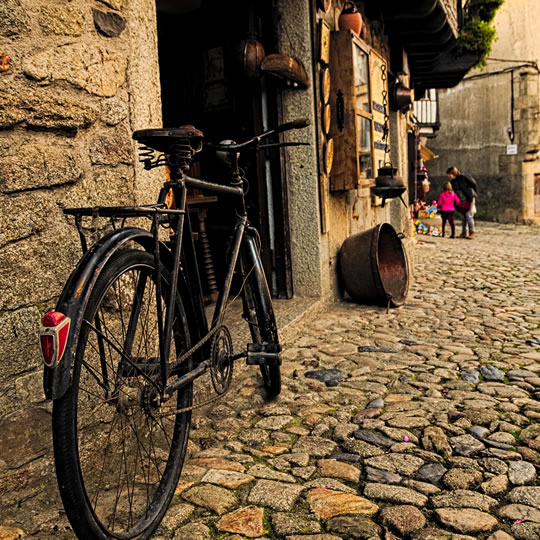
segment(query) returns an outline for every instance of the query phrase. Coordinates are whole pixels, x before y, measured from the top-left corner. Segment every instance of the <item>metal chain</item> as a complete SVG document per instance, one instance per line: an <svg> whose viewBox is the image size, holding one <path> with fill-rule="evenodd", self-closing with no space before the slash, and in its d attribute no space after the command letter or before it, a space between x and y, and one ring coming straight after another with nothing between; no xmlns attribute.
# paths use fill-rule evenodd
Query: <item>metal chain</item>
<svg viewBox="0 0 540 540"><path fill-rule="evenodd" d="M219 400L229 392L230 387L222 393L215 396L199 403L197 403L189 407L181 408L166 414L162 414L161 417L173 416L179 414L201 408L207 405Z"/></svg>
<svg viewBox="0 0 540 540"><path fill-rule="evenodd" d="M389 152L388 140L389 132L389 126L388 103L388 93L386 89L386 82L387 78L386 69L386 65L382 63L381 68L382 92L382 103L384 110L384 119L383 136L383 140L385 144L385 163L386 161L386 156Z"/></svg>
<svg viewBox="0 0 540 540"><path fill-rule="evenodd" d="M184 360L190 356L205 344L221 327L221 325L217 325L202 339L200 341L179 357L177 357L175 364L181 364Z"/></svg>

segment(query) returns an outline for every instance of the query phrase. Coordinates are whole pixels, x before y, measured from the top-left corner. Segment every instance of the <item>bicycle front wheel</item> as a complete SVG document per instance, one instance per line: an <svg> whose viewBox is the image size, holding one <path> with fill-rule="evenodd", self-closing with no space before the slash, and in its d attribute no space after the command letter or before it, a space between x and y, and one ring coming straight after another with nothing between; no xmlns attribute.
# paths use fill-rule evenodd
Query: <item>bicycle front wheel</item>
<svg viewBox="0 0 540 540"><path fill-rule="evenodd" d="M247 251L242 254L243 273L246 277L243 289L244 315L249 325L253 342L259 344L264 343L275 344L279 343L277 327L270 294L260 259L253 243L249 243ZM280 366L271 366L261 365L260 368L264 386L267 393L267 397L271 399L277 396L281 391L281 375Z"/></svg>
<svg viewBox="0 0 540 540"><path fill-rule="evenodd" d="M64 396L53 403L53 438L55 462L60 491L67 515L78 538L149 538L163 517L174 494L185 456L192 411L176 412L192 404L192 386L183 387L170 401L159 404L158 389L162 383L160 365L159 330L156 299L156 269L153 255L139 250L125 250L113 255L96 281L84 311L83 322L77 339L72 384ZM170 363L190 347L190 336L186 312L179 295L175 308ZM170 285L170 276L164 267L160 267L163 304ZM187 361L181 372L189 370L192 362Z"/></svg>

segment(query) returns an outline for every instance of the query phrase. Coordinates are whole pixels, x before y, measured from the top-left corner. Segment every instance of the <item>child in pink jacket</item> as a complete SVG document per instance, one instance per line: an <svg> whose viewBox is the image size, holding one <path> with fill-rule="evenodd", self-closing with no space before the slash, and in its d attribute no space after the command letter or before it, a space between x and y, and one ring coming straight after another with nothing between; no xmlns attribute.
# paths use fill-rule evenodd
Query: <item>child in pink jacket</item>
<svg viewBox="0 0 540 540"><path fill-rule="evenodd" d="M449 222L451 229L451 238L455 238L455 232L454 213L455 205L459 205L460 200L453 190L451 183L449 181L443 185L443 191L440 196L437 203L442 219L442 236L445 237L445 230L446 222Z"/></svg>

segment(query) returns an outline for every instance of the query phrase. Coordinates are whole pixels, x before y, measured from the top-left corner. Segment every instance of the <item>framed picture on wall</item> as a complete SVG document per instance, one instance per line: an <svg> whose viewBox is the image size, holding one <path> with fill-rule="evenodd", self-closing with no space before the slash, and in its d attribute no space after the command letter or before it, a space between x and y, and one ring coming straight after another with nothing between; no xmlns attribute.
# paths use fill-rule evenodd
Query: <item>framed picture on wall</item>
<svg viewBox="0 0 540 540"><path fill-rule="evenodd" d="M330 33L331 29L327 22L323 19L321 19L320 24L320 46L319 57L320 61L325 64L329 64L330 54Z"/></svg>
<svg viewBox="0 0 540 540"><path fill-rule="evenodd" d="M204 82L203 103L204 111L207 112L217 110L222 110L228 108L228 98L227 87L225 79L225 71L224 52L222 46L206 50L204 66Z"/></svg>

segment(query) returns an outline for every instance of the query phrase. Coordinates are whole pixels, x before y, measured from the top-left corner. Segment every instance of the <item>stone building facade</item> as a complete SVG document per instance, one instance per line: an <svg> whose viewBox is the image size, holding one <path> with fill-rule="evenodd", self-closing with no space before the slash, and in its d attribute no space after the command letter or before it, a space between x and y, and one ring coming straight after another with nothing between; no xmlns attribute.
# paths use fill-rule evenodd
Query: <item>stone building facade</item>
<svg viewBox="0 0 540 540"><path fill-rule="evenodd" d="M429 162L428 167L435 199L446 179L445 170L453 165L475 177L479 186L477 205L479 217L494 221L515 222L540 222L540 180L535 180L535 173L540 173L540 127L540 42L536 25L540 17L540 4L535 0L512 0L504 3L497 13L494 21L497 37L485 69L472 71L458 86L439 92L441 128L436 138L429 142L429 147L440 157Z"/></svg>

